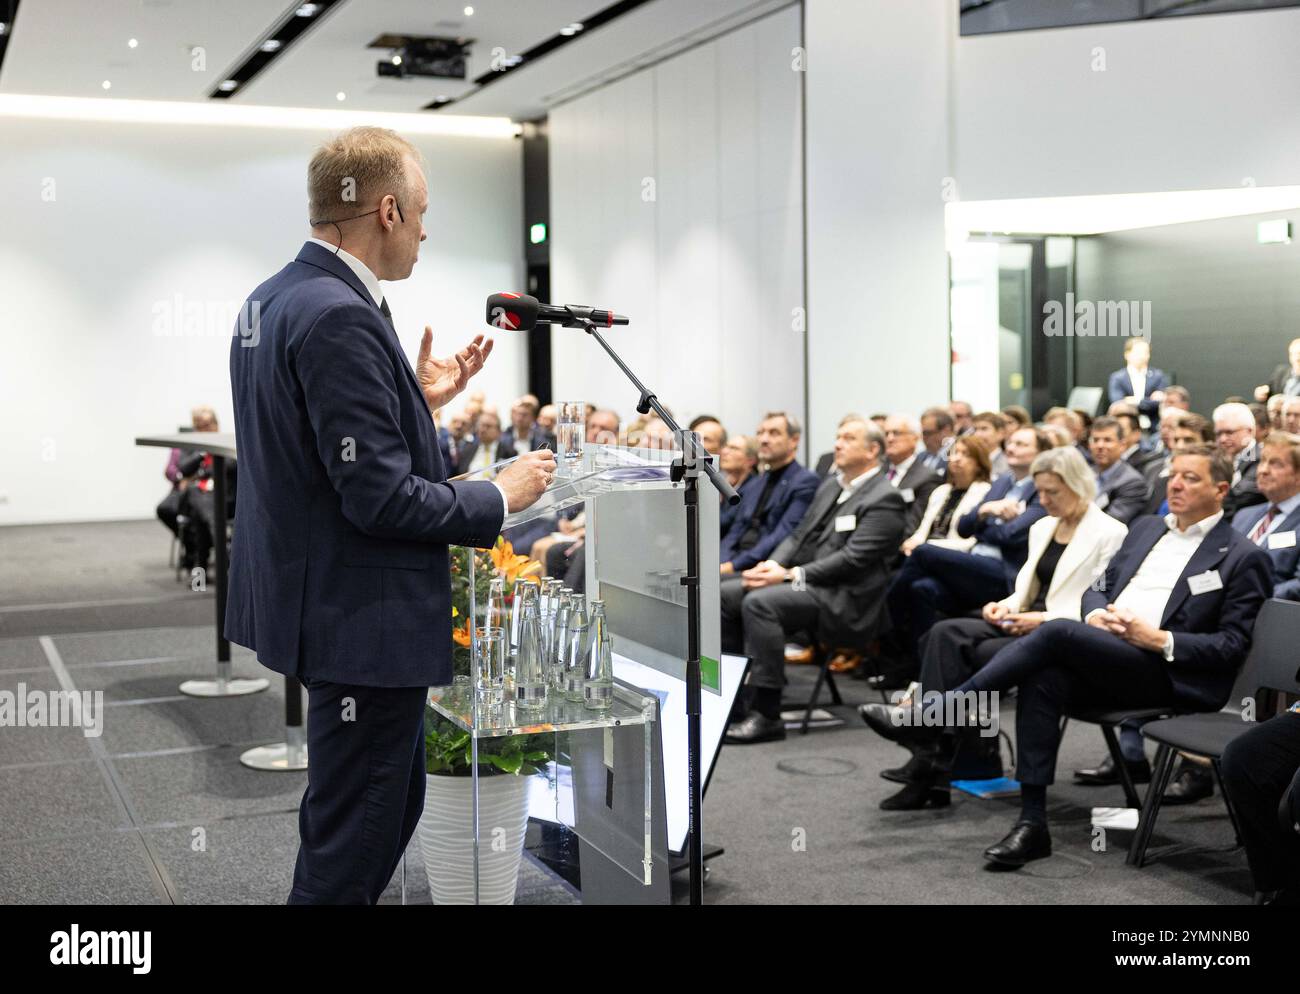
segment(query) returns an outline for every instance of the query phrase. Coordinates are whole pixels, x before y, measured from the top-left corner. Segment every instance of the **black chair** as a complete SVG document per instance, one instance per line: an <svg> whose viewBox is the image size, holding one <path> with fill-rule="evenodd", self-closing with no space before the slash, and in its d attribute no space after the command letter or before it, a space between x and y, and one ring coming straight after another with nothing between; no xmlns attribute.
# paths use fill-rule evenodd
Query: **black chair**
<svg viewBox="0 0 1300 994"><path fill-rule="evenodd" d="M1172 775L1178 754L1184 753L1209 758L1239 844L1240 834L1235 810L1220 775L1220 759L1228 744L1251 727L1252 722L1243 719L1243 698L1252 697L1258 702L1260 688L1286 694L1300 694L1300 682L1297 678L1295 637L1300 628L1300 603L1275 599L1266 601L1256 620L1250 653L1234 685L1228 706L1220 712L1189 714L1151 722L1142 728L1143 736L1158 744L1152 779L1142 806L1138 828L1131 841L1127 863L1140 868L1145 864L1147 851L1164 794Z"/></svg>
<svg viewBox="0 0 1300 994"><path fill-rule="evenodd" d="M1127 807L1140 808L1141 802L1126 761L1122 754L1115 728L1128 721L1147 722L1172 716L1178 712L1170 707L1120 710L1081 710L1071 713L1061 724L1062 735L1070 719L1099 725L1123 789Z"/></svg>
<svg viewBox="0 0 1300 994"><path fill-rule="evenodd" d="M836 685L833 674L830 669L830 663L835 654L835 649L822 645L813 632L808 632L803 639L795 639L811 647L812 657L811 665L817 667L817 673L812 691L806 702L792 702L792 707L804 709L804 715L800 725L800 734L807 734L813 711L818 706L823 686L829 688L832 705L842 705L843 701Z"/></svg>

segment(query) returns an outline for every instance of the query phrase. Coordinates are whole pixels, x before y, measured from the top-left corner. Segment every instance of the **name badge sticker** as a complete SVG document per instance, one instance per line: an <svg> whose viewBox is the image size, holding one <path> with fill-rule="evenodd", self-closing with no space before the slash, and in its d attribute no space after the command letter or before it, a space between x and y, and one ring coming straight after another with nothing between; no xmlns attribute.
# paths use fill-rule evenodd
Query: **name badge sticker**
<svg viewBox="0 0 1300 994"><path fill-rule="evenodd" d="M1292 531L1271 533L1268 537L1268 548L1271 550L1292 548L1296 546L1296 533L1293 529Z"/></svg>
<svg viewBox="0 0 1300 994"><path fill-rule="evenodd" d="M1211 570L1199 575L1191 576L1187 579L1192 595L1198 595L1223 589L1223 583L1217 570Z"/></svg>
<svg viewBox="0 0 1300 994"><path fill-rule="evenodd" d="M834 523L836 532L849 532L856 529L856 515L851 514L836 516Z"/></svg>

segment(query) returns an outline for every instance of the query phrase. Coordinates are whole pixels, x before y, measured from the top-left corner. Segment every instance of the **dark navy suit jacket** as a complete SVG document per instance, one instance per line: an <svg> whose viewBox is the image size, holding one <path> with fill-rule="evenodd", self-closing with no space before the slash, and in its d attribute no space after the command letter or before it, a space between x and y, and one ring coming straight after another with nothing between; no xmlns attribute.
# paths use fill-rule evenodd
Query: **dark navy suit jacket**
<svg viewBox="0 0 1300 994"><path fill-rule="evenodd" d="M1014 589L1016 577L1027 559L1029 531L1032 525L1046 514L1040 502L1035 488L1031 481L1024 513L1009 521L990 516L981 519L978 515L978 507L958 519L958 534L966 538L975 537L977 541L998 547L1001 551L1004 570L1010 589ZM980 505L1007 497L1015 481L1009 473L994 481Z"/></svg>
<svg viewBox="0 0 1300 994"><path fill-rule="evenodd" d="M742 500L731 519L730 526L721 538L719 563L731 562L737 573L769 558L773 550L796 529L811 503L821 480L795 460L790 464L775 485L759 523L760 538L756 545L747 550L737 552L737 547L757 509L767 478L767 473L757 475L753 486L742 492Z"/></svg>
<svg viewBox="0 0 1300 994"><path fill-rule="evenodd" d="M229 640L255 650L261 663L278 672L334 682L383 687L435 686L451 682L449 544L489 546L500 531L504 509L501 494L492 482L448 483L430 411L393 327L351 268L327 250L309 241L294 261L251 293L261 308L258 339L236 337L229 354L240 476L224 631Z"/></svg>
<svg viewBox="0 0 1300 994"><path fill-rule="evenodd" d="M1272 597L1300 602L1300 544L1282 548L1269 548L1266 543L1264 547L1272 563L1274 585ZM1266 513L1269 505L1266 503L1245 508L1232 517L1232 527L1243 535L1249 535ZM1274 531L1274 535L1300 530L1300 508L1295 508Z"/></svg>
<svg viewBox="0 0 1300 994"><path fill-rule="evenodd" d="M1174 633L1174 661L1166 664L1177 704L1201 710L1219 710L1227 701L1238 669L1248 653L1256 615L1272 591L1272 567L1266 554L1233 528L1230 522L1222 518L1201 542L1172 589L1158 627ZM1082 597L1082 618L1116 600L1167 529L1164 518L1148 516L1134 520L1122 545L1111 560L1104 575ZM1199 594L1192 593L1189 578L1216 570L1222 587Z"/></svg>
<svg viewBox="0 0 1300 994"><path fill-rule="evenodd" d="M1154 421L1159 416L1159 403L1150 398L1153 392L1166 390L1169 385L1167 375L1161 369L1149 367L1145 380L1144 396L1138 399L1138 411ZM1111 404L1121 401L1132 393L1132 385L1126 367L1111 373L1108 380L1108 399Z"/></svg>

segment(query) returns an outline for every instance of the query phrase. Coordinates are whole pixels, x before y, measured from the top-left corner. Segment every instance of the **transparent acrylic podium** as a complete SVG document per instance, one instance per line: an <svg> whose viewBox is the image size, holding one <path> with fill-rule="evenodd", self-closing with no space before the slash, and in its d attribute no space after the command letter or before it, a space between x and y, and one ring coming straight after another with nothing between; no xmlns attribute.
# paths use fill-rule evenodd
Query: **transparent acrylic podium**
<svg viewBox="0 0 1300 994"><path fill-rule="evenodd" d="M585 502L587 597L605 601L615 647L615 700L609 712L590 711L552 689L545 711L524 711L511 701L513 687L506 686L506 703L489 705L476 700L471 684L429 688L429 707L466 734L464 746L471 771L463 828L473 843L473 901L493 901L503 836L511 848L514 838L496 822L500 805L488 795L510 788L501 775L480 776L480 756L510 746L507 736L535 736L525 744L530 753L542 747L548 755L528 781L528 814L569 828L581 841L584 900L598 873L608 877L592 893L627 894L626 885L667 894L668 874L662 760L657 718L666 694L646 692L619 677L617 660L627 660L680 678L685 666L685 549L681 486L669 477L674 451L586 445L580 461L560 468L551 486L531 508L506 518L503 531ZM712 619L702 638L705 690L717 693L718 625L717 551L704 557L701 586L705 617ZM717 549L717 499L711 486L701 488L716 499L700 501L705 549ZM474 629L484 622L485 605L471 593ZM491 480L505 462L464 477ZM470 556L470 592L476 591L474 556Z"/></svg>

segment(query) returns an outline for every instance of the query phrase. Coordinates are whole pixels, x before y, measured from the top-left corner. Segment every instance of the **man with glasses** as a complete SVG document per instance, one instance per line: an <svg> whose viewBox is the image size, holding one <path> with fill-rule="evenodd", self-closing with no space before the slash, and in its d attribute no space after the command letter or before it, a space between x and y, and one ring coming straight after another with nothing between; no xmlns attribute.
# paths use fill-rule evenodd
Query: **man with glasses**
<svg viewBox="0 0 1300 994"><path fill-rule="evenodd" d="M955 429L953 419L949 412L941 407L932 407L923 412L921 419L921 434L925 451L918 457L930 469L941 476L946 474L948 453L955 439Z"/></svg>
<svg viewBox="0 0 1300 994"><path fill-rule="evenodd" d="M1229 402L1221 405L1214 410L1212 417L1218 449L1231 461L1234 470L1231 488L1223 504L1225 518L1230 520L1241 508L1264 502L1264 498L1255 482L1259 456L1259 448L1255 437L1256 417L1246 404Z"/></svg>
<svg viewBox="0 0 1300 994"><path fill-rule="evenodd" d="M906 527L914 530L923 514L931 494L943 482L942 477L928 467L918 455L918 445L921 435L921 424L909 415L893 414L885 419L884 429L886 462L885 469L886 480L902 495L907 510Z"/></svg>

